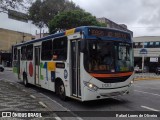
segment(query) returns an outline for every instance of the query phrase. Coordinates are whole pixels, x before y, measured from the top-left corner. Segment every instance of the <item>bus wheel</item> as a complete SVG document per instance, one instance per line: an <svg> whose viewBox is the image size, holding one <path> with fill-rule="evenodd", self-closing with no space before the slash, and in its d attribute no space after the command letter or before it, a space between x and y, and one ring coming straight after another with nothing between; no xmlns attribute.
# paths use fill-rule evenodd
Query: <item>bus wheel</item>
<svg viewBox="0 0 160 120"><path fill-rule="evenodd" d="M23 79L23 83L25 87L28 87L28 81L26 76L24 76Z"/></svg>
<svg viewBox="0 0 160 120"><path fill-rule="evenodd" d="M63 82L60 82L58 88L58 93L60 98L65 101L66 100L65 89Z"/></svg>

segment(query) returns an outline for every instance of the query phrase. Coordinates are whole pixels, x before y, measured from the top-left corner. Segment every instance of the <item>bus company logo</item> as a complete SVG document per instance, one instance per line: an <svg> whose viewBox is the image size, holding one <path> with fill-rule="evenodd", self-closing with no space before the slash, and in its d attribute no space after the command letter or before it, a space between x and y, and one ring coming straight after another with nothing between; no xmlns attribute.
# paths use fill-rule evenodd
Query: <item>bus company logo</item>
<svg viewBox="0 0 160 120"><path fill-rule="evenodd" d="M11 117L11 112L2 112L2 117Z"/></svg>

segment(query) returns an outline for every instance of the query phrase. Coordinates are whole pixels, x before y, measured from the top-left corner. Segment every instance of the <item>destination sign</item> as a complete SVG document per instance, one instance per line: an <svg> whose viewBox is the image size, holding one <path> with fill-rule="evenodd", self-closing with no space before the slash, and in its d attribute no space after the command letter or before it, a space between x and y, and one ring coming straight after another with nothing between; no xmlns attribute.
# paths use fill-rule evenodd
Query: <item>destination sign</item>
<svg viewBox="0 0 160 120"><path fill-rule="evenodd" d="M130 34L125 33L118 31L111 30L107 29L100 29L94 28L90 28L89 31L89 35L103 37L110 37L123 39L128 40L132 39L130 38Z"/></svg>

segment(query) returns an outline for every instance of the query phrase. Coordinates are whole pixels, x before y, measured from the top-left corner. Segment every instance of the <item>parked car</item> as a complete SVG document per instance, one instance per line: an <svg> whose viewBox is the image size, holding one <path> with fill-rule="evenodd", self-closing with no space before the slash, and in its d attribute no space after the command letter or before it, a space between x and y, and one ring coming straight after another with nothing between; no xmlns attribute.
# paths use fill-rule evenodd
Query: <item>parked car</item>
<svg viewBox="0 0 160 120"><path fill-rule="evenodd" d="M155 70L156 74L160 74L160 67L156 67L156 72Z"/></svg>
<svg viewBox="0 0 160 120"><path fill-rule="evenodd" d="M148 73L149 71L149 67L148 66L144 66L143 71L144 73Z"/></svg>
<svg viewBox="0 0 160 120"><path fill-rule="evenodd" d="M2 66L0 63L0 72L3 72L4 70L3 64Z"/></svg>
<svg viewBox="0 0 160 120"><path fill-rule="evenodd" d="M135 73L141 73L142 72L142 68L141 70L137 65L134 69Z"/></svg>

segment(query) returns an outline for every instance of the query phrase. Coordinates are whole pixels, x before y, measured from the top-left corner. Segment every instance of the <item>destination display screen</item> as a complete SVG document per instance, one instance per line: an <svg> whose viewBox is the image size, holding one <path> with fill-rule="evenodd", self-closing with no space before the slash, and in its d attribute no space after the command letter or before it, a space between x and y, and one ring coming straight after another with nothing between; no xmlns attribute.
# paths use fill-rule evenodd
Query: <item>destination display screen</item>
<svg viewBox="0 0 160 120"><path fill-rule="evenodd" d="M124 33L119 31L106 29L91 28L89 28L88 34L92 36L103 37L109 37L118 38L126 40L130 40L131 38L130 39L130 34Z"/></svg>

